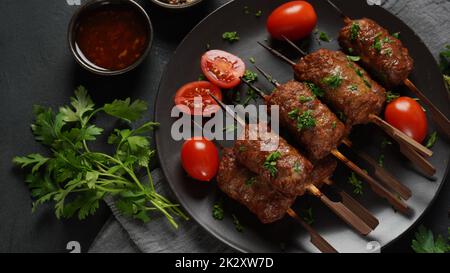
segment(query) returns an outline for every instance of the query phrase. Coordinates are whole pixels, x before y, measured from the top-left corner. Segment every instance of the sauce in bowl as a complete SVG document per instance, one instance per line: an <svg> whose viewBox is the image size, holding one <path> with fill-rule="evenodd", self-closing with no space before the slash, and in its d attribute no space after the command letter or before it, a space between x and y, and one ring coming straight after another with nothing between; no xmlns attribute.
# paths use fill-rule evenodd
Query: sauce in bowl
<svg viewBox="0 0 450 273"><path fill-rule="evenodd" d="M142 14L143 11L136 7L123 1L116 1L116 3L109 3L100 5L89 8L80 14L75 27L73 35L73 44L77 56L83 64L100 71L120 71L128 68L140 60L147 50L149 46L151 37L148 17Z"/></svg>

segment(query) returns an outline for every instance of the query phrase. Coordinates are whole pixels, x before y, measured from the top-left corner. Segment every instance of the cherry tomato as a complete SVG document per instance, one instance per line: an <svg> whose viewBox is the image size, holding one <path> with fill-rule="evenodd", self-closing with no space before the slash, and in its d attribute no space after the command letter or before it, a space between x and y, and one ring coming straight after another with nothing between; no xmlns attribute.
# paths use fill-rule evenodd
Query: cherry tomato
<svg viewBox="0 0 450 273"><path fill-rule="evenodd" d="M188 175L197 180L207 182L214 178L217 173L219 165L219 156L218 151L216 147L213 142L205 138L201 137L195 137L188 140L183 144L181 152L181 157L182 165L184 169L188 174Z"/></svg>
<svg viewBox="0 0 450 273"><path fill-rule="evenodd" d="M284 4L275 9L270 15L267 22L267 29L273 38L280 40L282 40L284 36L291 40L298 40L306 37L312 33L317 23L317 15L312 5L305 1L292 1Z"/></svg>
<svg viewBox="0 0 450 273"><path fill-rule="evenodd" d="M209 95L207 91L208 91L221 101L222 99L222 94L220 89L211 83L206 81L196 81L183 85L177 92L175 96L175 104L182 111L188 114L195 115L209 115L218 111L220 107L213 98ZM201 98L201 104L195 105L194 98ZM186 105L188 108L179 106ZM198 109L195 111L196 107Z"/></svg>
<svg viewBox="0 0 450 273"><path fill-rule="evenodd" d="M234 55L224 51L220 50L210 50L203 55L201 59L201 68L205 76L214 84L221 88L228 89L232 88L240 84L240 78L244 75L245 71L245 65L243 61L238 57Z"/></svg>
<svg viewBox="0 0 450 273"><path fill-rule="evenodd" d="M415 100L409 97L400 97L387 105L385 112L385 118L387 122L415 140L420 143L425 139L427 132L427 120L426 115L420 104Z"/></svg>

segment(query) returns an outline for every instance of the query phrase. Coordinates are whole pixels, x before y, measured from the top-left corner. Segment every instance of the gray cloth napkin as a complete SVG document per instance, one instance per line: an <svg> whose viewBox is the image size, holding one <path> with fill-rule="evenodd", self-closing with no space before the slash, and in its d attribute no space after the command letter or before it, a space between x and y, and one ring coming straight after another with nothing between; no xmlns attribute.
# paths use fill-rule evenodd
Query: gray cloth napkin
<svg viewBox="0 0 450 273"><path fill-rule="evenodd" d="M206 232L193 220L181 222L179 230L174 230L163 217L153 219L149 224L143 224L119 215L111 199L106 200L114 215L105 225L88 252L206 252L232 252L232 250ZM450 0L381 0L382 6L397 16L412 28L422 39L435 57L450 41ZM158 191L169 196L173 196L160 170L152 172Z"/></svg>

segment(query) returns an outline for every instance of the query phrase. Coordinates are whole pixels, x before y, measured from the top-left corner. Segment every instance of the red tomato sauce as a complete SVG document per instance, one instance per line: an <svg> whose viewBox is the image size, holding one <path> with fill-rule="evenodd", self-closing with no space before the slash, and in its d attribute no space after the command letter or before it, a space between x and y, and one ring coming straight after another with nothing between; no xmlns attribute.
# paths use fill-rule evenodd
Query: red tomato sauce
<svg viewBox="0 0 450 273"><path fill-rule="evenodd" d="M76 34L75 39L77 49L82 57L88 61L103 69L114 71L123 69L128 67L138 60L145 51L148 43L149 35L147 29L147 23L142 16L136 9L122 5L117 6L99 7L89 12L80 19Z"/></svg>

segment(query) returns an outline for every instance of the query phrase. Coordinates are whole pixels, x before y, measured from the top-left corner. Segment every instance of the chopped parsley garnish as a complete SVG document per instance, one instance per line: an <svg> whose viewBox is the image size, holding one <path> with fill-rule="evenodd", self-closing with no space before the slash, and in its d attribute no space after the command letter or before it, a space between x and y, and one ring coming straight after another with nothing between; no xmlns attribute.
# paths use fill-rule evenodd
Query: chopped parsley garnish
<svg viewBox="0 0 450 273"><path fill-rule="evenodd" d="M277 151L270 153L267 157L263 165L263 167L267 169L272 177L274 177L276 176L278 171L276 167L277 160L281 158L282 155L281 152Z"/></svg>
<svg viewBox="0 0 450 273"><path fill-rule="evenodd" d="M373 48L379 53L381 53L383 44L383 41L378 37L382 34L380 33L379 33L375 36L374 41L372 47Z"/></svg>
<svg viewBox="0 0 450 273"><path fill-rule="evenodd" d="M330 42L331 40L328 35L328 34L322 31L320 31L319 34L319 39L322 41L326 42Z"/></svg>
<svg viewBox="0 0 450 273"><path fill-rule="evenodd" d="M244 12L244 14L250 14L250 10L248 6L244 6L244 10L243 8Z"/></svg>
<svg viewBox="0 0 450 273"><path fill-rule="evenodd" d="M390 56L392 56L393 53L392 48L386 48L383 52L383 54Z"/></svg>
<svg viewBox="0 0 450 273"><path fill-rule="evenodd" d="M349 48L347 49L349 53L353 53L354 52L353 48Z"/></svg>
<svg viewBox="0 0 450 273"><path fill-rule="evenodd" d="M222 34L222 38L227 41L232 42L238 41L241 38L237 35L239 34L235 31L233 32L225 32Z"/></svg>
<svg viewBox="0 0 450 273"><path fill-rule="evenodd" d="M378 159L378 165L381 167L385 166L384 165L385 155L383 154L381 154Z"/></svg>
<svg viewBox="0 0 450 273"><path fill-rule="evenodd" d="M223 202L221 201L215 204L214 205L212 211L212 215L214 219L218 220L222 220L224 219L224 215Z"/></svg>
<svg viewBox="0 0 450 273"><path fill-rule="evenodd" d="M211 46L210 45L208 42L206 45L206 50L209 50Z"/></svg>
<svg viewBox="0 0 450 273"><path fill-rule="evenodd" d="M307 82L305 83L312 92L316 97L323 97L325 93L325 91L311 82Z"/></svg>
<svg viewBox="0 0 450 273"><path fill-rule="evenodd" d="M255 65L256 61L254 57L250 57L249 60L253 65L254 63Z"/></svg>
<svg viewBox="0 0 450 273"><path fill-rule="evenodd" d="M363 194L363 186L361 181L359 180L354 172L352 172L348 179L348 183L352 185L354 187L353 192L354 194L361 195Z"/></svg>
<svg viewBox="0 0 450 273"><path fill-rule="evenodd" d="M258 97L258 95L254 89L250 88L247 91L245 101L244 99L243 105L246 106L248 105L250 101L256 101L256 100Z"/></svg>
<svg viewBox="0 0 450 273"><path fill-rule="evenodd" d="M243 232L244 229L239 220L234 213L233 215L232 213L233 223L234 224L237 231L239 232Z"/></svg>
<svg viewBox="0 0 450 273"><path fill-rule="evenodd" d="M246 70L243 76L243 79L247 81L252 83L253 82L257 81L258 76L257 73L254 72L250 70Z"/></svg>
<svg viewBox="0 0 450 273"><path fill-rule="evenodd" d="M356 62L360 61L361 57L360 59L360 56L353 56L347 55L347 58L349 61Z"/></svg>
<svg viewBox="0 0 450 273"><path fill-rule="evenodd" d="M314 97L310 96L300 96L299 99L300 102L303 103L309 102L314 100Z"/></svg>
<svg viewBox="0 0 450 273"><path fill-rule="evenodd" d="M333 75L326 77L322 79L322 82L327 85L331 88L334 89L338 88L341 84L343 80L341 76L337 75Z"/></svg>
<svg viewBox="0 0 450 273"><path fill-rule="evenodd" d="M262 11L260 10L258 10L255 14L256 17L260 17L262 15Z"/></svg>
<svg viewBox="0 0 450 273"><path fill-rule="evenodd" d="M312 128L316 126L316 121L312 114L314 112L311 110L307 110L300 114L300 109L296 109L288 113L289 118L290 118L296 121L298 130L307 129Z"/></svg>
<svg viewBox="0 0 450 273"><path fill-rule="evenodd" d="M358 90L358 89L356 85L354 84L352 84L348 86L348 89L353 92L359 91Z"/></svg>
<svg viewBox="0 0 450 273"><path fill-rule="evenodd" d="M400 97L401 96L397 93L394 93L390 91L387 91L386 94L386 102L389 103L396 99Z"/></svg>
<svg viewBox="0 0 450 273"><path fill-rule="evenodd" d="M200 74L198 78L198 81L202 81L206 80L206 77L202 74Z"/></svg>
<svg viewBox="0 0 450 273"><path fill-rule="evenodd" d="M387 139L385 138L384 138L381 143L381 148L383 149L387 147L388 145L392 145L393 143Z"/></svg>
<svg viewBox="0 0 450 273"><path fill-rule="evenodd" d="M256 181L256 177L252 177L250 178L245 181L245 185L248 186L252 186Z"/></svg>
<svg viewBox="0 0 450 273"><path fill-rule="evenodd" d="M335 121L333 121L332 126L332 127L334 130L337 126L337 122Z"/></svg>
<svg viewBox="0 0 450 273"><path fill-rule="evenodd" d="M438 138L437 132L433 132L429 137L426 143L426 147L428 148L432 148L436 142Z"/></svg>
<svg viewBox="0 0 450 273"><path fill-rule="evenodd" d="M369 81L365 78L363 78L363 81L368 88L372 88L372 86Z"/></svg>
<svg viewBox="0 0 450 273"><path fill-rule="evenodd" d="M353 21L350 31L350 40L353 41L354 41L358 38L360 29L360 25L358 23L354 22Z"/></svg>
<svg viewBox="0 0 450 273"><path fill-rule="evenodd" d="M310 225L312 225L314 222L313 210L311 206L310 208L306 209L302 209L302 217L305 222Z"/></svg>
<svg viewBox="0 0 450 273"><path fill-rule="evenodd" d="M397 39L401 38L400 37L400 32L395 32L397 33L393 33L392 36Z"/></svg>
<svg viewBox="0 0 450 273"><path fill-rule="evenodd" d="M340 120L345 122L346 121L346 117L344 113L340 111L339 112L338 110L337 115Z"/></svg>
<svg viewBox="0 0 450 273"><path fill-rule="evenodd" d="M295 162L294 165L293 170L297 173L301 173L302 169L300 164L297 162Z"/></svg>
<svg viewBox="0 0 450 273"><path fill-rule="evenodd" d="M363 77L364 76L362 70L358 68L355 68L355 72L359 77Z"/></svg>
<svg viewBox="0 0 450 273"><path fill-rule="evenodd" d="M236 127L233 123L232 125L227 126L223 128L223 131L227 133L234 132L236 129L237 131L237 125Z"/></svg>

